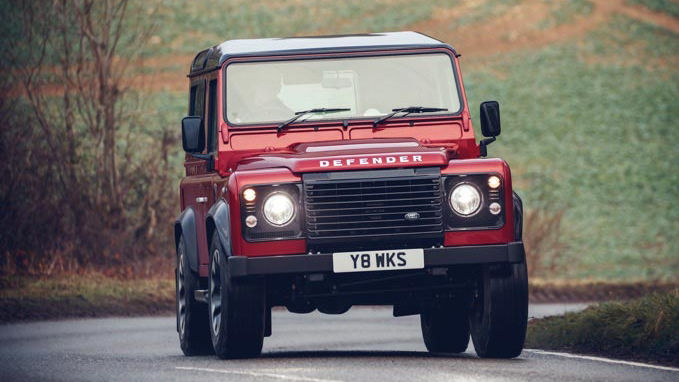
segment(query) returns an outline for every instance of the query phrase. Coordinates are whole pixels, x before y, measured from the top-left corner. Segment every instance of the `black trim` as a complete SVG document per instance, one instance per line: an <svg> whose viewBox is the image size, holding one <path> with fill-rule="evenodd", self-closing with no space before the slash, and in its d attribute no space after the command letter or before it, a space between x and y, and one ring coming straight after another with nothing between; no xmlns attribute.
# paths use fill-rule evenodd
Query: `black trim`
<svg viewBox="0 0 679 382"><path fill-rule="evenodd" d="M519 195L515 192L513 192L514 222L515 240L520 241L522 240L523 224L523 204L522 200Z"/></svg>
<svg viewBox="0 0 679 382"><path fill-rule="evenodd" d="M439 44L408 44L395 45L393 44L381 45L346 47L333 47L306 49L272 50L273 51L261 51L249 53L240 53L231 55L225 54L221 56L219 63L220 65L229 59L235 57L249 57L270 56L293 55L312 55L316 54L341 53L371 52L389 50L414 50L423 49L442 48L450 50L454 55L457 54L454 48L450 45L443 43Z"/></svg>
<svg viewBox="0 0 679 382"><path fill-rule="evenodd" d="M224 199L220 199L210 208L206 216L206 238L207 248L209 248L212 236L215 231L217 232L224 253L228 258L232 254L231 237L230 208L228 204Z"/></svg>
<svg viewBox="0 0 679 382"><path fill-rule="evenodd" d="M496 230L504 227L506 220L506 214L507 202L504 197L506 181L500 172L481 172L479 173L449 174L442 174L442 185L444 193L444 199L445 231L449 232L460 231ZM462 183L469 183L478 188L482 195L481 205L478 211L472 215L466 217L458 214L450 204L450 193L457 185ZM491 191L486 181L492 175L498 176L501 181L500 187L495 191ZM502 209L499 215L493 215L488 212L488 207L491 202L498 202ZM495 194L491 196L491 192Z"/></svg>
<svg viewBox="0 0 679 382"><path fill-rule="evenodd" d="M184 236L185 250L189 261L190 269L195 272L198 272L198 243L197 239L195 213L192 207L187 207L176 220L174 225L175 237L175 248L179 243L179 239L182 234Z"/></svg>
<svg viewBox="0 0 679 382"><path fill-rule="evenodd" d="M303 174L304 190L304 206L307 216L305 227L308 248L313 251L379 249L387 243L393 248L426 247L443 244L442 204L443 192L440 185L440 169L436 167L412 167L400 169L380 169L352 171L343 171ZM407 223L403 215L408 212L417 212L427 216L425 219ZM415 191L393 191L413 186ZM341 198L328 203L326 198ZM385 188L391 190L388 197L384 193ZM415 199L411 199L413 193L420 194ZM350 188L338 187L350 183ZM372 216L357 218L366 213ZM398 198L391 198L392 194L398 194ZM346 215L341 217L332 215Z"/></svg>
<svg viewBox="0 0 679 382"><path fill-rule="evenodd" d="M441 176L439 167L409 167L407 168L385 169L376 169L353 171L334 171L315 173L304 173L302 176L304 182L323 181L335 181L348 180L352 181L358 179L362 180L366 179L385 178L406 178L418 176Z"/></svg>
<svg viewBox="0 0 679 382"><path fill-rule="evenodd" d="M444 48L452 51L455 56L459 58L460 54L451 45L441 42L425 34L417 32L439 42L433 43L389 44L379 45L338 46L332 46L315 48L299 49L271 50L265 50L246 52L225 52L220 49L220 45L216 45L210 48L198 52L192 61L188 77L199 75L219 68L224 62L231 58L238 57L267 56L280 55L307 54L348 53L360 51L394 50L397 49L403 50L437 48ZM294 37L295 38L315 38L342 37L342 35L336 35L334 36L324 36ZM358 35L344 35L344 37L357 36ZM280 39L281 40L292 39L289 37ZM200 57L204 53L206 57ZM199 57L201 62L198 62Z"/></svg>
<svg viewBox="0 0 679 382"><path fill-rule="evenodd" d="M219 69L222 64L228 60L234 58L265 57L270 57L284 55L302 55L325 54L360 53L374 53L374 51L395 50L443 49L450 50L455 57L461 57L451 45L443 44L421 44L399 45L366 46L356 47L338 47L310 49L280 50L255 52L251 53L225 54L220 57L218 64L190 72L186 77L191 78L214 71ZM206 62L217 62L213 57L209 57Z"/></svg>
<svg viewBox="0 0 679 382"><path fill-rule="evenodd" d="M204 70L208 58L214 49L213 48L209 48L203 50L196 54L196 55L192 61L190 68L190 73L193 73Z"/></svg>
<svg viewBox="0 0 679 382"><path fill-rule="evenodd" d="M231 256L228 261L230 276L235 277L240 277L256 275L297 274L323 272L332 272L333 266L331 253L317 254L287 255L259 257ZM424 258L425 268L434 267L496 263L520 263L525 261L525 252L523 242L519 241L505 244L452 247L424 248Z"/></svg>
<svg viewBox="0 0 679 382"><path fill-rule="evenodd" d="M398 52L386 53L384 52L360 51L353 52L349 50L338 51L339 56L317 57L276 57L285 54L284 52L270 57L259 57L259 55L254 55L256 59L245 61L246 63L254 62L291 61L346 58L372 57L382 57L406 55L427 54L431 54L437 52L446 54L450 57L453 74L460 107L457 111L450 113L439 113L420 115L412 115L404 117L398 117L391 119L395 122L406 120L417 120L434 118L439 117L456 117L461 115L465 106L460 83L454 58L457 55L452 47L446 45L442 46L423 46L418 48L427 50L417 50L405 52ZM222 107L223 113L222 118L226 121L230 128L249 130L249 129L276 128L281 121L251 123L247 124L235 124L229 121L227 114L227 88L226 83L227 79L226 70L233 62L230 62L222 67L222 79L223 83L222 90ZM302 128L304 127L317 129L326 123L332 126L340 122L344 123L346 121L354 122L363 121L373 121L375 118L365 118L365 116L359 116L351 118L329 119L317 120L305 123L295 124L293 128ZM305 54L314 54L312 53L302 52ZM236 57L248 57L246 55ZM327 52L315 52L318 53L329 53Z"/></svg>
<svg viewBox="0 0 679 382"><path fill-rule="evenodd" d="M239 191L238 196L240 202L241 220L241 234L244 239L249 242L269 242L283 240L293 240L303 238L303 231L302 227L305 220L302 196L302 182L287 182L285 183L278 183L248 184L241 187ZM277 191L286 194L292 198L295 205L295 214L289 223L283 226L276 226L268 222L264 216L263 211L263 207L264 203L269 196ZM253 188L256 192L257 196L254 202L247 202L242 198L243 191L248 188ZM246 226L245 221L246 217L251 214L256 215L258 223L256 227L250 228Z"/></svg>
<svg viewBox="0 0 679 382"><path fill-rule="evenodd" d="M217 134L218 126L217 97L217 78L209 80L207 88L208 97L207 114L207 153L211 155L217 151L217 145L218 138Z"/></svg>

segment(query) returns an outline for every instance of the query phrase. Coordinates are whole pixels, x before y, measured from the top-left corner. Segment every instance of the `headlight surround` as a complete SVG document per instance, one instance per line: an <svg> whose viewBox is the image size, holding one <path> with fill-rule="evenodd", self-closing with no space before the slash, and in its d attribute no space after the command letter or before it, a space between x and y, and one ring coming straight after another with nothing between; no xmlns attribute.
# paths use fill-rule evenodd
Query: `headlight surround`
<svg viewBox="0 0 679 382"><path fill-rule="evenodd" d="M505 213L507 209L505 199L505 180L501 173L493 172L479 172L477 173L455 174L447 175L443 173L443 186L446 191L446 207L443 212L445 219L445 231L481 230L498 229L503 227L505 223ZM462 212L468 212L473 209L473 205L464 211L458 206L457 210L453 205L452 201L453 192L462 185L467 185L473 187L480 195L480 203L476 211L466 216ZM488 180L493 176L497 176L500 181L500 186L494 189L490 187ZM492 203L497 203L500 207L499 212L495 206L491 208ZM496 214L491 211L498 212Z"/></svg>
<svg viewBox="0 0 679 382"><path fill-rule="evenodd" d="M303 226L304 216L304 211L301 198L302 184L295 182L288 183L264 184L248 184L239 189L241 230L243 238L249 242L259 242L298 239L304 236ZM248 189L252 189L256 197L251 201L246 200L244 193Z"/></svg>
<svg viewBox="0 0 679 382"><path fill-rule="evenodd" d="M471 216L479 211L482 201L482 195L476 186L468 183L461 183L454 187L450 193L449 200L451 208L458 214L464 216Z"/></svg>
<svg viewBox="0 0 679 382"><path fill-rule="evenodd" d="M287 225L292 221L295 214L295 204L290 196L282 192L275 192L267 197L263 205L263 214L268 223L274 226L281 227Z"/></svg>

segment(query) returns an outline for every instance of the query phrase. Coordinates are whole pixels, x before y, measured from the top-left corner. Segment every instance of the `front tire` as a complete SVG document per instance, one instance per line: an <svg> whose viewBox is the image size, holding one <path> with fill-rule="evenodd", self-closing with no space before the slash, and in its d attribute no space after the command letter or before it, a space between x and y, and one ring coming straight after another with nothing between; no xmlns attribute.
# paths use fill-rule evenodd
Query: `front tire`
<svg viewBox="0 0 679 382"><path fill-rule="evenodd" d="M485 358L514 358L521 354L525 339L528 310L528 289L526 263L508 265L509 269L501 270L496 273L488 267L484 268L480 289L475 299L472 313L470 317L471 335L475 350L478 356Z"/></svg>
<svg viewBox="0 0 679 382"><path fill-rule="evenodd" d="M187 356L212 354L212 349L210 339L209 327L207 317L208 310L206 305L195 300L194 290L199 289L199 280L191 270L186 252L184 236L181 235L177 247L176 282L176 297L177 329L181 348L183 353Z"/></svg>
<svg viewBox="0 0 679 382"><path fill-rule="evenodd" d="M214 351L218 357L224 359L257 357L261 352L265 330L265 291L263 279L234 279L230 277L228 267L228 259L220 243L217 233L212 236L210 248L210 265L208 286L209 296L209 304L210 330Z"/></svg>
<svg viewBox="0 0 679 382"><path fill-rule="evenodd" d="M468 346L470 334L468 315L468 310L461 306L454 306L452 303L442 307L428 309L420 314L421 328L423 337L427 350L434 353L461 353L465 351Z"/></svg>

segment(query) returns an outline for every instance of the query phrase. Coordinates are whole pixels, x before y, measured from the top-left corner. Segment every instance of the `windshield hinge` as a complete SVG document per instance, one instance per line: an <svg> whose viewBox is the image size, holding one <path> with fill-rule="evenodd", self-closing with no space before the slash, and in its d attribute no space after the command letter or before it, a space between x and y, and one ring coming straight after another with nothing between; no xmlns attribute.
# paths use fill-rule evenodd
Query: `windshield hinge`
<svg viewBox="0 0 679 382"><path fill-rule="evenodd" d="M228 137L229 139L228 132L228 128L226 124L222 123L220 126L220 132L222 139L223 143L228 143Z"/></svg>
<svg viewBox="0 0 679 382"><path fill-rule="evenodd" d="M462 116L463 124L462 122L464 132L465 131L469 131L471 124L471 117L468 111L466 110L464 110L462 114Z"/></svg>

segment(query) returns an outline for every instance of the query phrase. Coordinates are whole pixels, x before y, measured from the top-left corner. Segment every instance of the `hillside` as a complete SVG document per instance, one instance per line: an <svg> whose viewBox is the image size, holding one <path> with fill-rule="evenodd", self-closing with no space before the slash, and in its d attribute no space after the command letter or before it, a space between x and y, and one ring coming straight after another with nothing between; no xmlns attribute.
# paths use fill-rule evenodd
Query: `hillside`
<svg viewBox="0 0 679 382"><path fill-rule="evenodd" d="M2 86L6 86L3 120L9 128L3 130L5 173L23 189L2 188L9 199L4 227L8 234L3 243L15 243L0 255L3 266L13 273L12 263L33 270L40 261L50 270L57 259L73 269L89 264L120 271L121 252L135 251L139 261L156 255L162 261L171 254L170 219L177 211L177 184L183 172L179 122L186 112L189 64L197 51L228 39L417 30L449 43L462 54L461 63L470 105L475 121L480 101L495 99L501 103L503 134L489 149L490 155L505 158L512 166L515 185L527 208L525 239L529 250L531 275L551 279L586 279L610 281L676 281L679 274L679 151L679 127L675 117L679 111L679 2L670 0L550 1L538 0L382 1L281 1L268 3L260 0L205 1L173 0L145 2L131 0L135 15L125 19L124 48L141 48L141 56L128 55L123 48L115 54L119 63L133 64L120 87L134 89L116 107L126 106L130 119L117 126L119 168L125 180L133 180L124 189L115 189L138 228L104 227L111 240L106 246L95 229L88 233L91 246L79 255L80 262L70 261L80 235L51 246L30 245L49 241L33 240L12 217L24 214L26 203L36 204L24 226L33 228L75 221L34 211L58 209L72 193L65 185L49 199L31 196L47 178L36 174L53 174L52 163L43 135L48 131L56 137L63 133L58 127L39 129L13 74L19 74L17 63L35 53L18 23L5 23L2 42L4 52L18 46L18 56L3 55L0 65L6 68ZM45 121L58 120L64 86L51 66L41 74L40 92L53 106L54 113ZM77 143L72 144L73 156L90 163L98 147L97 138L90 138L82 120L75 120ZM154 25L147 45L135 44L133 31ZM85 185L98 174L98 167L85 169L74 163ZM19 2L1 6L2 15L12 15ZM109 204L101 203L103 215L90 214L95 223L108 214ZM129 160L147 177L130 176ZM55 52L47 50L47 65L56 65ZM82 198L74 197L70 204L77 205ZM57 176L48 178L58 186ZM20 160L28 152L31 160ZM104 199L92 197L95 204Z"/></svg>
<svg viewBox="0 0 679 382"><path fill-rule="evenodd" d="M369 32L391 30L417 30L452 44L462 55L462 67L472 110L476 114L481 100L497 99L502 107L504 133L490 149L491 155L504 157L513 167L515 180L527 206L543 217L563 214L559 234L539 245L544 250L542 273L560 278L631 279L673 279L679 272L679 187L679 131L675 117L679 109L679 3L670 1L585 1L561 2L500 0L445 2L378 1L373 3L320 1L310 5L299 1L278 2L273 7L260 1L212 2L173 1L164 2L158 13L158 30L145 54L144 71L136 81L156 111L152 121L175 125L185 111L186 67L196 51L217 42L234 38ZM175 169L179 178L181 157L177 153Z"/></svg>

